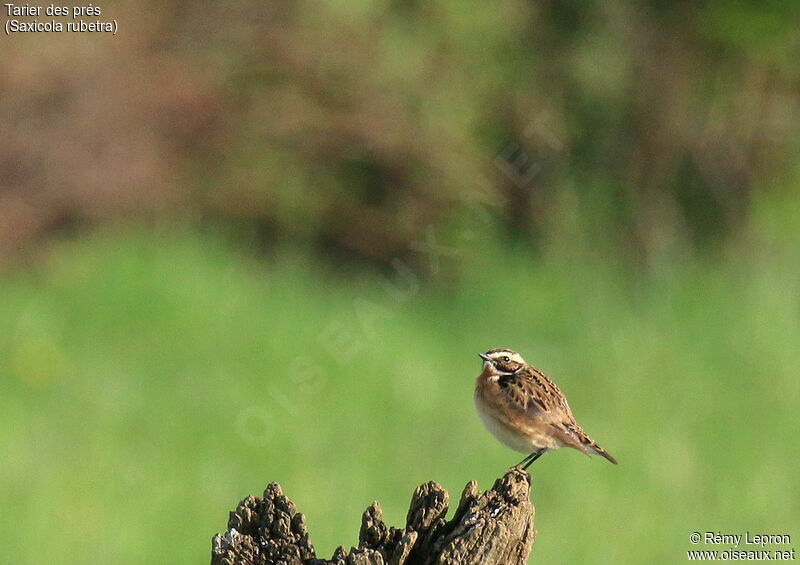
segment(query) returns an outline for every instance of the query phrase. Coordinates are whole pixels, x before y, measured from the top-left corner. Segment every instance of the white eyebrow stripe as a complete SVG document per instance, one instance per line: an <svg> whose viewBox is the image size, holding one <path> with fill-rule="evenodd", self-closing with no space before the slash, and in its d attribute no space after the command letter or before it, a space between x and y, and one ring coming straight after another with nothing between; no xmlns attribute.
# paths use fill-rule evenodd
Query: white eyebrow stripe
<svg viewBox="0 0 800 565"><path fill-rule="evenodd" d="M518 353L512 350L504 349L496 350L486 354L490 359L494 360L498 360L505 356L509 357L513 361L524 364L527 364L523 357Z"/></svg>

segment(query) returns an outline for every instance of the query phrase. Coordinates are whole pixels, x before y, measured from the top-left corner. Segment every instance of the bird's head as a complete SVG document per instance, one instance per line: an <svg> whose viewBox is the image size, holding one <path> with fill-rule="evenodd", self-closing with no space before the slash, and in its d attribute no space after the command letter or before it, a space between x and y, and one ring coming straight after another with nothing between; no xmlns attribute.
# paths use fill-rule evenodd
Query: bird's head
<svg viewBox="0 0 800 565"><path fill-rule="evenodd" d="M525 361L519 353L509 349L497 348L478 355L483 359L483 372L495 380L501 376L512 375L524 365Z"/></svg>

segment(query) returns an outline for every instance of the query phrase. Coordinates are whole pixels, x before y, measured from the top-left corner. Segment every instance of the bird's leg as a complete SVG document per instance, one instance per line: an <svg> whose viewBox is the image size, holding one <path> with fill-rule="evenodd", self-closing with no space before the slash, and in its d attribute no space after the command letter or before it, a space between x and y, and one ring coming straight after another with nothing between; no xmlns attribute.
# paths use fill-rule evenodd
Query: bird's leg
<svg viewBox="0 0 800 565"><path fill-rule="evenodd" d="M527 469L528 466L545 451L541 449L537 451L530 454L517 464L513 467L516 468Z"/></svg>
<svg viewBox="0 0 800 565"><path fill-rule="evenodd" d="M542 448L532 454L526 458L527 462L522 468L522 470L526 470L530 465L545 453L546 449ZM525 460L522 461L525 462Z"/></svg>
<svg viewBox="0 0 800 565"><path fill-rule="evenodd" d="M525 463L531 458L533 454L529 454L521 461L512 467L512 468L517 469L521 468L521 466Z"/></svg>

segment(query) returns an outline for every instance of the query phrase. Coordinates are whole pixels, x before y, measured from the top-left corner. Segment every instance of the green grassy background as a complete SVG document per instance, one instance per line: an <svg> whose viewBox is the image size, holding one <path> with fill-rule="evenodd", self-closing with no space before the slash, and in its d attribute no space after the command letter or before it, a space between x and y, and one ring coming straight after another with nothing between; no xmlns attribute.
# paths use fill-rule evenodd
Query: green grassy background
<svg viewBox="0 0 800 565"><path fill-rule="evenodd" d="M0 542L0 563L203 563L236 502L278 480L307 517L320 556L356 542L362 509L378 498L391 524L401 525L414 486L436 479L456 497L469 479L485 487L522 456L505 449L482 428L471 403L480 352L499 345L516 349L560 383L585 430L621 461L618 467L573 451L549 454L535 464L533 496L538 512L535 563L684 563L691 532L800 534L800 417L800 80L800 2L505 2L376 0L349 2L229 0L225 2L103 2L101 20L119 20L118 35L20 34L3 41L0 63ZM432 264L419 245L434 240L447 250ZM387 268L394 259L409 266L411 281Z"/></svg>
<svg viewBox="0 0 800 565"><path fill-rule="evenodd" d="M533 467L538 536L533 563L683 563L692 531L799 533L800 503L797 499L800 308L798 256L792 241L794 210L782 204L755 212L753 226L740 240L709 256L674 251L637 270L587 245L551 246L535 257L488 244L461 247L460 284L441 279L409 286L395 275L346 274L326 269L300 252L283 251L268 260L254 258L220 235L152 230L109 231L58 243L38 265L0 278L0 446L0 549L19 563L203 563L209 558L211 535L225 528L227 513L242 498L278 480L307 516L313 541L322 556L356 543L361 511L377 498L391 524L402 525L411 491L422 481L437 480L456 498L467 481L476 478L483 489L521 457L498 444L482 427L472 407L472 385L480 367L476 353L499 345L515 348L559 382L584 428L621 461L619 467L569 450L547 455Z"/></svg>

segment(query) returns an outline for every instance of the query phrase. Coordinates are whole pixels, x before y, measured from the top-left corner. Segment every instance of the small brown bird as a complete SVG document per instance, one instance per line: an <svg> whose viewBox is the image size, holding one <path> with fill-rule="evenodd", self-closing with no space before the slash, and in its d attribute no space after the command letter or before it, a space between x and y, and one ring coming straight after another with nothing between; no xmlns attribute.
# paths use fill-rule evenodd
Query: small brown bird
<svg viewBox="0 0 800 565"><path fill-rule="evenodd" d="M476 382L475 399L477 410L487 429L506 446L529 455L515 466L525 469L547 451L567 446L579 450L588 455L597 453L616 465L616 460L585 433L577 423L564 395L548 377L525 361L517 352L507 349L493 349L479 355L483 360L483 369Z"/></svg>

